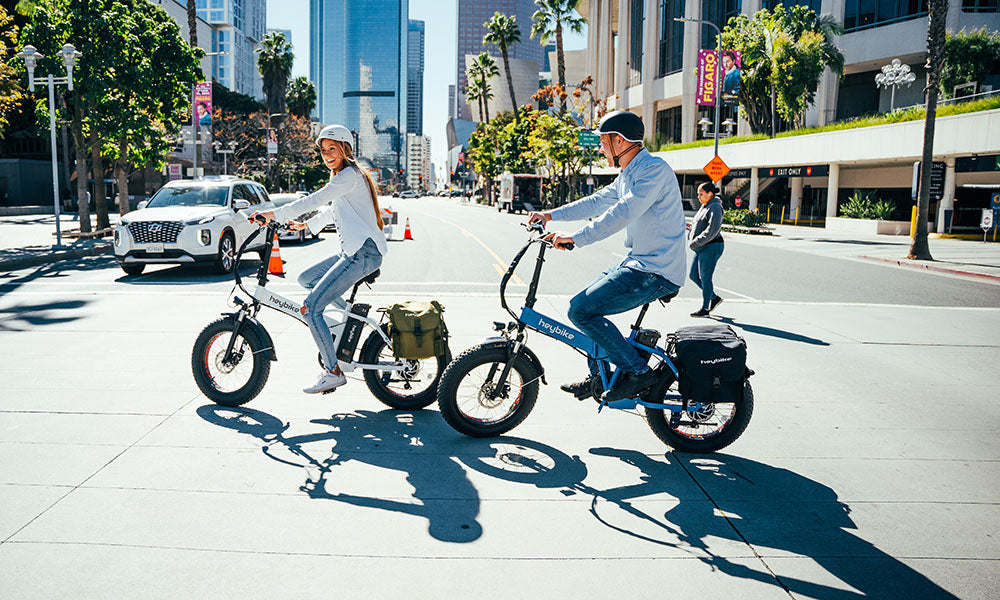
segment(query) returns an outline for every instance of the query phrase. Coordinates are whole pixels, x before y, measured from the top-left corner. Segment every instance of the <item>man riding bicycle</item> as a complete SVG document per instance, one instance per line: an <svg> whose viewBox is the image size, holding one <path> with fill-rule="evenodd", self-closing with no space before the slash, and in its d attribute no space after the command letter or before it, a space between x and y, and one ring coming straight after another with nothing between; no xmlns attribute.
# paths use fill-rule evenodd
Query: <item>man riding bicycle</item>
<svg viewBox="0 0 1000 600"><path fill-rule="evenodd" d="M625 245L630 251L620 264L607 270L593 282L571 299L568 314L571 321L605 351L609 359L621 372L613 386L602 395L605 401L633 397L656 382L656 375L606 315L622 313L677 291L684 284L686 272L685 224L680 190L673 170L664 160L653 156L643 148L644 127L641 118L631 112L618 110L605 115L598 124L602 152L611 164L622 169L619 176L609 185L584 198L550 211L530 213L528 222L595 219L572 233L556 232L548 236L555 247L564 249L567 244L585 246L609 237L624 228L626 232ZM584 381L560 386L564 390L582 399L600 382L595 361L590 361L590 374Z"/></svg>

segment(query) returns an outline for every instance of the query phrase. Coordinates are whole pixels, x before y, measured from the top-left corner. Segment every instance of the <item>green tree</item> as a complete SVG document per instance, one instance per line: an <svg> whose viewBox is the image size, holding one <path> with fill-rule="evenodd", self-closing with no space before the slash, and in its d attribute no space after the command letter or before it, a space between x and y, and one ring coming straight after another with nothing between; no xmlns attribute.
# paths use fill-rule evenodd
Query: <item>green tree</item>
<svg viewBox="0 0 1000 600"><path fill-rule="evenodd" d="M835 38L842 30L839 24L829 16L819 16L811 9L798 5L787 8L779 4L771 11L763 9L754 14L752 18L742 14L731 18L722 32L722 44L724 48L741 52L741 89L739 97L740 105L749 122L754 133L775 133L778 114L790 122L800 123L807 107L813 103L820 76L826 67L838 74L842 73L844 60L842 53L835 43Z"/></svg>
<svg viewBox="0 0 1000 600"><path fill-rule="evenodd" d="M317 102L317 93L314 84L305 77L300 76L291 81L288 85L286 100L290 115L308 119Z"/></svg>
<svg viewBox="0 0 1000 600"><path fill-rule="evenodd" d="M509 48L512 44L521 43L521 33L516 21L516 16L510 16L495 12L492 18L483 25L488 30L483 39L483 45L495 44L500 50L504 65L515 122L520 123L520 112L516 101L509 59Z"/></svg>
<svg viewBox="0 0 1000 600"><path fill-rule="evenodd" d="M256 112L260 112L264 110L264 105L253 97L230 90L226 87L218 83L213 81L212 87L213 101L213 132L214 130L214 110L219 109L228 114L234 114L249 115Z"/></svg>
<svg viewBox="0 0 1000 600"><path fill-rule="evenodd" d="M9 62L17 50L17 27L13 24L13 19L4 7L0 5L0 136L2 136L9 123L9 117L25 97L22 89L18 84L19 76L16 69Z"/></svg>
<svg viewBox="0 0 1000 600"><path fill-rule="evenodd" d="M578 144L579 125L568 115L554 116L540 111L537 115L535 126L527 138L532 157L537 163L550 165L551 189L558 190L552 204L557 204L566 198L570 183L580 171L587 156Z"/></svg>
<svg viewBox="0 0 1000 600"><path fill-rule="evenodd" d="M475 78L468 74L467 75L468 82L466 90L466 99L468 104L476 100L478 109L479 119L480 122L485 122L484 113L484 98L483 100L484 91L480 80Z"/></svg>
<svg viewBox="0 0 1000 600"><path fill-rule="evenodd" d="M565 27L576 33L581 33L586 20L577 14L576 10L580 0L534 0L538 9L533 15L533 24L531 30L531 38L539 36L542 45L547 44L553 35L556 41L558 85L566 89L565 62L563 44L563 28ZM561 100L560 113L566 113L566 100L564 96Z"/></svg>
<svg viewBox="0 0 1000 600"><path fill-rule="evenodd" d="M263 87L266 98L266 107L270 114L285 112L285 97L295 55L291 51L292 45L286 41L284 34L279 32L273 32L265 35L258 50L258 67L263 77Z"/></svg>
<svg viewBox="0 0 1000 600"><path fill-rule="evenodd" d="M926 110L920 177L919 192L917 202L917 219L915 231L907 258L919 260L932 260L927 239L931 170L936 113L946 38L946 24L948 5L948 0L928 0L928 26L927 41L928 53L926 65L927 83L925 90Z"/></svg>
<svg viewBox="0 0 1000 600"><path fill-rule="evenodd" d="M992 74L1000 73L1000 31L988 30L985 27L966 33L964 29L957 34L947 34L943 52L943 62L941 76L941 93L946 97L951 97L955 86L973 81L982 83L986 77Z"/></svg>

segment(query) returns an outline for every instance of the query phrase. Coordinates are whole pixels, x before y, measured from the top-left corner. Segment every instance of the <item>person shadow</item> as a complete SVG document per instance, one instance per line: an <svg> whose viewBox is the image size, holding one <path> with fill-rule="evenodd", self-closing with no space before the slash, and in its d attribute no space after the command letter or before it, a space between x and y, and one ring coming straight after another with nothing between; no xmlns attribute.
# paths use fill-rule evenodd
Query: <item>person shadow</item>
<svg viewBox="0 0 1000 600"><path fill-rule="evenodd" d="M787 469L741 457L718 453L705 456L669 453L707 496L710 502L679 502L660 517L641 512L630 504L631 499L667 491L672 476L668 464L635 451L609 448L593 448L590 452L595 455L614 457L641 471L640 484L600 490L590 490L596 499L603 499L646 521L656 522L663 530L677 536L660 539L638 535L626 528L601 521L620 531L655 543L688 548L691 553L722 573L778 586L794 597L803 596L829 599L914 598L957 598L914 569L851 531L858 528L850 517L850 505L840 501L832 488ZM835 587L783 573L779 563L767 557L775 553L808 558L845 585ZM765 568L757 570L713 553L709 542L719 537L750 546ZM727 525L719 527L719 514L723 515ZM600 519L594 504L591 511Z"/></svg>

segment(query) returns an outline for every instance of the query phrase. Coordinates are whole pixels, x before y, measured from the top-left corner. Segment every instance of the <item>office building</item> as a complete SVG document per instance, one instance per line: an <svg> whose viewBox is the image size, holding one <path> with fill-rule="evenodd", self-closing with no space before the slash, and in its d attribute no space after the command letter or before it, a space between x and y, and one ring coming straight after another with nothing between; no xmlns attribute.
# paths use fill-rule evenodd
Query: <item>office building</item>
<svg viewBox="0 0 1000 600"><path fill-rule="evenodd" d="M408 3L397 0L310 0L310 78L317 88L317 112L319 120L327 124L342 123L356 134L358 155L367 158L378 168L396 172L403 170L404 136L407 130L407 81Z"/></svg>
<svg viewBox="0 0 1000 600"><path fill-rule="evenodd" d="M424 44L425 22L418 20L409 20L407 54L407 132L422 135L423 94L424 82Z"/></svg>
<svg viewBox="0 0 1000 600"><path fill-rule="evenodd" d="M265 33L266 5L265 0L195 0L198 16L212 26L211 41L211 52L224 53L212 57L212 77L221 84L234 91L260 98L262 97L262 79L257 66L257 49Z"/></svg>
<svg viewBox="0 0 1000 600"><path fill-rule="evenodd" d="M423 191L432 189L430 143L430 139L426 136L409 133L407 137L407 162L406 171L407 177L406 184L408 189Z"/></svg>
<svg viewBox="0 0 1000 600"><path fill-rule="evenodd" d="M538 63L532 60L522 59L510 59L510 65L515 97L519 107L528 104L534 105L532 98L539 88L539 76ZM487 103L489 114L491 118L503 111L511 111L513 106L503 62L499 61L497 65L499 74L488 81L493 97ZM466 105L470 112L471 121L480 122L480 117L478 106L478 100ZM471 63L476 57L470 54L465 56L466 64Z"/></svg>
<svg viewBox="0 0 1000 600"><path fill-rule="evenodd" d="M483 45L482 41L487 29L483 26L496 12L514 16L521 32L521 43L513 45L508 52L508 58L533 60L538 65L545 63L544 49L537 37L533 40L530 36L532 16L537 9L533 0L458 0L457 5L457 94L461 97L457 104L458 114L454 117L469 120L472 112L464 99L467 82L465 75L465 55L487 51L496 58L498 63L502 63L501 54L498 48L492 45Z"/></svg>

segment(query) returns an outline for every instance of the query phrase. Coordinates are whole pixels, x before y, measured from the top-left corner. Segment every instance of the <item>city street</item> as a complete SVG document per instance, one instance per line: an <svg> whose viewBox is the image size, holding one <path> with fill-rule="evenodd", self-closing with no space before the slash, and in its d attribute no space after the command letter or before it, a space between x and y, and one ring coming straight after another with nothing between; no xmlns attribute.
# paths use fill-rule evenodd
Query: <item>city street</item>
<svg viewBox="0 0 1000 600"><path fill-rule="evenodd" d="M730 324L747 340L756 407L748 429L733 445L714 455L676 454L658 440L639 413L603 410L559 391L558 384L582 378L586 365L577 353L537 333L527 338L546 370L537 405L525 423L499 439L467 439L445 424L435 405L417 412L393 411L373 398L358 374L333 394L316 397L301 392L317 375L316 349L306 328L276 311L262 311L260 319L274 339L278 360L262 393L241 410L215 406L200 393L191 375L191 346L202 327L230 309L231 278L189 268L158 266L128 277L109 254L0 273L0 575L0 598L283 598L316 595L346 597L588 598L995 598L1000 579L1000 407L994 361L1000 349L1000 283L865 263L857 248L905 247L906 237L805 243L803 236L728 235L715 280L723 301L712 319ZM499 278L525 240L524 217L444 198L380 199L399 214L379 281L359 295L376 307L411 298L441 300L455 356L492 334L491 322L509 320L497 297ZM622 233L593 246L547 254L536 309L564 323L570 297L625 254ZM295 276L338 249L335 233L318 240L281 246L286 274L268 287L297 301L305 295ZM643 326L666 332L705 322L688 316L700 306L700 291L689 281L669 306L652 305ZM529 251L507 291L511 307L520 306L535 260ZM249 276L260 263L253 253L240 267ZM636 311L614 318L624 329ZM414 240L402 240L407 217Z"/></svg>

